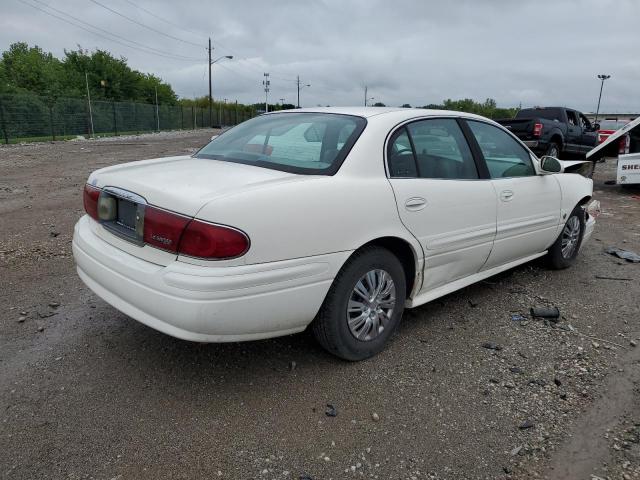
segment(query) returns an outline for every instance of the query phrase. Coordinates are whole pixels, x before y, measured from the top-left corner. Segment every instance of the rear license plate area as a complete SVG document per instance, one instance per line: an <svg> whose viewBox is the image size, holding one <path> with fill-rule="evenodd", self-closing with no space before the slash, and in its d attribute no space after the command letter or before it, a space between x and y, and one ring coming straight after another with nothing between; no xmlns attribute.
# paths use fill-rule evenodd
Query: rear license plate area
<svg viewBox="0 0 640 480"><path fill-rule="evenodd" d="M125 199L117 198L116 202L117 208L117 216L115 220L116 224L124 229L134 232L137 228L138 214L138 205Z"/></svg>
<svg viewBox="0 0 640 480"><path fill-rule="evenodd" d="M134 243L143 244L144 220L144 213L146 203L143 198L135 194L121 190L113 191L105 189L101 193L98 204L98 214L102 225L108 230L116 235Z"/></svg>

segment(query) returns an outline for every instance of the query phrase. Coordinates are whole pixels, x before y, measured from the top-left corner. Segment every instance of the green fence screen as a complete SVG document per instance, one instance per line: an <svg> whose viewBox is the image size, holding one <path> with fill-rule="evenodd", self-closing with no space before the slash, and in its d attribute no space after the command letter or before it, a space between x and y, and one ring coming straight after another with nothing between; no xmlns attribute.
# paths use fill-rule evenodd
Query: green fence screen
<svg viewBox="0 0 640 480"><path fill-rule="evenodd" d="M0 142L9 143L44 140L56 140L75 137L79 135L87 137L97 135L101 136L131 134L164 130L194 129L214 126L229 126L237 124L255 116L255 112L235 104L225 104L213 109L211 121L208 108L174 105L155 105L143 103L105 101L100 100L88 102L86 98L58 98L54 100L44 97L26 94L0 95Z"/></svg>

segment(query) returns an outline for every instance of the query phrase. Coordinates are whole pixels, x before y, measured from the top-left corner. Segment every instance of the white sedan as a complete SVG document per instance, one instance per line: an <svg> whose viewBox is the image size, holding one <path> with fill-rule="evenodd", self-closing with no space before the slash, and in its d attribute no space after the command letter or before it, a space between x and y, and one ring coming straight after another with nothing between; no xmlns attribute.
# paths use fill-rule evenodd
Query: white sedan
<svg viewBox="0 0 640 480"><path fill-rule="evenodd" d="M361 360L380 352L398 326L405 308L412 308L543 255L552 268L568 268L591 233L595 223L584 207L592 195L592 180L576 174L563 173L563 163L549 156L539 159L506 129L483 117L457 112L413 109L321 108L270 113L244 122L216 138L194 155L133 162L101 169L91 174L84 189L85 214L75 226L73 245L79 276L96 294L125 314L155 329L181 339L202 342L223 342L261 339L300 332L311 326L319 342L330 352L347 360Z"/></svg>

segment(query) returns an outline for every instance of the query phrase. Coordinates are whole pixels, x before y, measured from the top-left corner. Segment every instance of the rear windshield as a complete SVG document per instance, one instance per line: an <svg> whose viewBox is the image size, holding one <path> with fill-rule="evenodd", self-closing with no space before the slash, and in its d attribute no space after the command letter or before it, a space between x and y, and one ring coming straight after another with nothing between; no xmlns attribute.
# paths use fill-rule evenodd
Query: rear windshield
<svg viewBox="0 0 640 480"><path fill-rule="evenodd" d="M323 113L279 113L260 116L245 122L229 130L213 140L196 154L195 157L240 163L275 169L295 173L332 175L338 170L344 159L366 125L366 120L361 117Z"/></svg>
<svg viewBox="0 0 640 480"><path fill-rule="evenodd" d="M525 109L521 110L516 114L516 118L529 118L536 117L561 122L563 121L562 110L558 108L543 108L535 109Z"/></svg>
<svg viewBox="0 0 640 480"><path fill-rule="evenodd" d="M627 123L626 121L614 120L603 120L600 122L600 129L605 130L617 130L623 127Z"/></svg>

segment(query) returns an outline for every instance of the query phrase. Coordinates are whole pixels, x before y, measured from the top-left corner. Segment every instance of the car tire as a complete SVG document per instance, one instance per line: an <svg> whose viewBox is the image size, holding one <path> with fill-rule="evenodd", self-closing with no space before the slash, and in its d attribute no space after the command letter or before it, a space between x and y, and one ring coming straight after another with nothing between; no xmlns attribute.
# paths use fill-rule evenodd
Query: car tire
<svg viewBox="0 0 640 480"><path fill-rule="evenodd" d="M559 159L560 157L561 149L559 144L553 141L551 142L550 142L547 149L545 153L545 155L551 156Z"/></svg>
<svg viewBox="0 0 640 480"><path fill-rule="evenodd" d="M550 247L546 256L546 262L549 267L553 269L563 269L567 268L573 264L579 252L583 237L585 228L585 210L579 205L574 208L567 220L554 244Z"/></svg>
<svg viewBox="0 0 640 480"><path fill-rule="evenodd" d="M329 352L345 360L358 361L371 357L383 350L387 342L399 326L403 312L406 295L406 281L403 266L396 256L387 249L376 246L363 248L352 255L337 275L312 325L314 335L318 342ZM363 293L370 294L365 299Z"/></svg>

